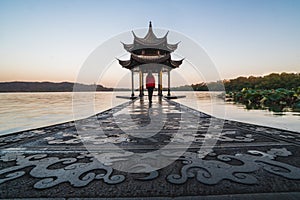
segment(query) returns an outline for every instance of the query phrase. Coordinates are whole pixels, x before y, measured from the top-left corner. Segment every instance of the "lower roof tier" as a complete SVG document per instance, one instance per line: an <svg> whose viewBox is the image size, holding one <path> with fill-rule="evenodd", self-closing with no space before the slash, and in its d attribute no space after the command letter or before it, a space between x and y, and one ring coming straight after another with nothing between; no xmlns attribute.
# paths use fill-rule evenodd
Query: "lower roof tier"
<svg viewBox="0 0 300 200"><path fill-rule="evenodd" d="M182 63L184 59L178 60L171 60L170 58L161 62L156 62L144 63L140 62L135 59L131 58L130 60L120 60L118 59L120 65L125 68L131 70L134 68L140 67L141 68L149 69L157 67L159 68L163 67L168 68L171 70L172 69L178 68Z"/></svg>

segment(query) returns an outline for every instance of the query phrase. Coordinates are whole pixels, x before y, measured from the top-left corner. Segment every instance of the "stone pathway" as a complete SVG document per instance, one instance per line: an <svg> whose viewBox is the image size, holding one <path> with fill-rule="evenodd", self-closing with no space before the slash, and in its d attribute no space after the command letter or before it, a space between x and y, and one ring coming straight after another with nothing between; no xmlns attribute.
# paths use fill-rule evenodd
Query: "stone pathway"
<svg viewBox="0 0 300 200"><path fill-rule="evenodd" d="M250 199L254 194L256 199L268 199L281 198L300 199L300 164L299 153L300 137L298 133L231 121L218 119L192 109L172 101L155 99L152 105L138 99L85 119L27 131L20 132L0 137L0 198L115 198L140 198L144 197L188 199L203 195L203 199Z"/></svg>

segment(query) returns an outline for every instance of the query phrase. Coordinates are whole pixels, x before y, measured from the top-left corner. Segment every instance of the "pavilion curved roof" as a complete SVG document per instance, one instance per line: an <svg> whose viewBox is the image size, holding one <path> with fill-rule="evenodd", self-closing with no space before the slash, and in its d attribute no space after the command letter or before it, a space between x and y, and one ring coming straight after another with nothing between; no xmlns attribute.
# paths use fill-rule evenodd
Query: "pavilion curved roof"
<svg viewBox="0 0 300 200"><path fill-rule="evenodd" d="M155 35L153 31L151 21L149 24L149 28L147 33L144 38L139 37L132 31L134 37L134 41L133 44L126 44L122 43L125 50L129 52L132 52L136 50L143 49L158 49L163 50L168 52L172 52L176 50L178 46L179 42L175 44L168 44L167 39L168 31L163 37L159 38Z"/></svg>
<svg viewBox="0 0 300 200"><path fill-rule="evenodd" d="M135 35L133 31L134 39L133 44L123 44L124 47L131 55L129 60L122 60L118 59L120 65L128 69L132 70L141 65L154 63L159 64L166 65L164 66L169 67L168 70L178 68L182 64L184 59L178 60L172 60L171 56L171 52L175 51L177 49L178 43L174 44L168 44L167 39L168 31L163 37L159 38L153 33L151 22L150 22L148 31L145 37L141 38ZM152 49L163 50L166 52L157 52L157 54L143 54L134 50L142 50L144 49Z"/></svg>

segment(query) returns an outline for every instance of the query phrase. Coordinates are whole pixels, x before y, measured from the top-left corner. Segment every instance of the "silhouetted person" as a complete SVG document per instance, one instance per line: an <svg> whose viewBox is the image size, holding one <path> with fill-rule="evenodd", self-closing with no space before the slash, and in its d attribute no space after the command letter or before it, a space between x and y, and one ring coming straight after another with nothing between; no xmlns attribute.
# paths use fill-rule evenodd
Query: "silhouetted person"
<svg viewBox="0 0 300 200"><path fill-rule="evenodd" d="M148 98L150 103L152 103L152 99L153 91L155 87L155 79L153 75L152 76L152 72L148 72L148 74L146 78L146 87L148 91Z"/></svg>

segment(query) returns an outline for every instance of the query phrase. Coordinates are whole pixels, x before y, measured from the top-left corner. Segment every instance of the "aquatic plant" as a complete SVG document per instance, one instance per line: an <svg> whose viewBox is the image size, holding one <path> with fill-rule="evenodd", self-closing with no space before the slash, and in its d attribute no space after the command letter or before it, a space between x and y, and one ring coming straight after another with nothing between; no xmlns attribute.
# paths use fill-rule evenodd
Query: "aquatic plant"
<svg viewBox="0 0 300 200"><path fill-rule="evenodd" d="M288 90L289 89L280 88L276 89L264 90L252 89L244 88L240 91L234 92L228 92L226 96L226 100L244 104L247 109L267 109L271 111L277 112L288 111L293 111L300 112L300 86L296 89Z"/></svg>

